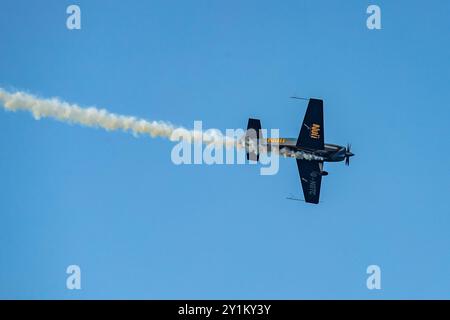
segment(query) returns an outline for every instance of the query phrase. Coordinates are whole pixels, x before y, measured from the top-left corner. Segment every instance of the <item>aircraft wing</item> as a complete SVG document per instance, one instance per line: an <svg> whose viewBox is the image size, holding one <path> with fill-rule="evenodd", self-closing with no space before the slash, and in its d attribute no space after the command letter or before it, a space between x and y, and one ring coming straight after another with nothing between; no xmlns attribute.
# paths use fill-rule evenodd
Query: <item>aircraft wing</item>
<svg viewBox="0 0 450 320"><path fill-rule="evenodd" d="M304 196L305 202L317 204L319 202L321 183L322 177L320 167L320 163L317 161L302 160L296 159L301 182Z"/></svg>
<svg viewBox="0 0 450 320"><path fill-rule="evenodd" d="M324 132L323 109L323 101L318 99L310 99L308 105L296 145L299 147L301 147L313 150L324 150Z"/></svg>

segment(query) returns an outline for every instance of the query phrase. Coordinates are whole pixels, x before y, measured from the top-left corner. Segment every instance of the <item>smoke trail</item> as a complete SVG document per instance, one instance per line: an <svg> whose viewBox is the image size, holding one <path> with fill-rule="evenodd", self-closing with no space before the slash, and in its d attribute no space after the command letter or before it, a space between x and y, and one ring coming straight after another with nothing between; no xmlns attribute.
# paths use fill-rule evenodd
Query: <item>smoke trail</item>
<svg viewBox="0 0 450 320"><path fill-rule="evenodd" d="M153 137L162 137L172 140L173 132L181 133L183 137L190 137L190 142L202 140L205 144L216 143L224 144L228 147L240 145L237 140L228 137L224 137L219 130L208 130L208 134L201 132L192 130L188 130L182 127L177 127L168 122L160 121L150 121L136 118L132 116L127 116L111 113L104 109L99 109L95 107L89 107L85 108L59 100L59 98L43 99L27 93L19 91L12 93L0 88L0 101L6 110L11 111L15 111L22 110L31 112L36 120L47 117L56 119L63 122L74 123L90 127L97 127L102 128L108 131L122 130L126 132L130 132L136 135L144 134Z"/></svg>

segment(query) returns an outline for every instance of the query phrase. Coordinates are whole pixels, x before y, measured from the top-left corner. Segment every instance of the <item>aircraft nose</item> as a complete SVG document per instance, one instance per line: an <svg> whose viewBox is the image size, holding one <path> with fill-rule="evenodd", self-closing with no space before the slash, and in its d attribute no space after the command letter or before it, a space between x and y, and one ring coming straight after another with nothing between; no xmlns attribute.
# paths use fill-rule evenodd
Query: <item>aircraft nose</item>
<svg viewBox="0 0 450 320"><path fill-rule="evenodd" d="M354 156L354 153L350 152L346 152L348 153L346 154L349 158L350 157Z"/></svg>

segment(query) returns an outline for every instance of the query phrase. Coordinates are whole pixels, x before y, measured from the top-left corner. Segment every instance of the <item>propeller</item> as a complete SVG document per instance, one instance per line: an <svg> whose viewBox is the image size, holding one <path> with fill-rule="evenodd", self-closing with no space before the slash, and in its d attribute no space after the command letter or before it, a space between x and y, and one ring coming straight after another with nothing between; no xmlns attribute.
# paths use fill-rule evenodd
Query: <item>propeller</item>
<svg viewBox="0 0 450 320"><path fill-rule="evenodd" d="M345 163L348 167L350 163L350 157L354 156L354 155L351 151L351 144L347 144L347 146L345 152Z"/></svg>

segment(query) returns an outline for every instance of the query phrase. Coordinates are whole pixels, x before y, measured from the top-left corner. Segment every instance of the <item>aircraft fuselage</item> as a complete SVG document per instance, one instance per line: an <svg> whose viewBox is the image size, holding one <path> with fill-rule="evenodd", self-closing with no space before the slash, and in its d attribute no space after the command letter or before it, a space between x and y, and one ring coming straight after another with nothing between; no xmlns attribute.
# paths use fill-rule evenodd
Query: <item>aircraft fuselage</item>
<svg viewBox="0 0 450 320"><path fill-rule="evenodd" d="M323 150L313 150L296 146L297 139L293 138L268 138L261 141L263 147L267 148L267 152L272 152L273 150L277 150L281 156L294 158L298 159L313 160L325 162L337 162L344 161L347 156L353 156L353 153L347 152L346 147L334 144L330 144L326 143Z"/></svg>

